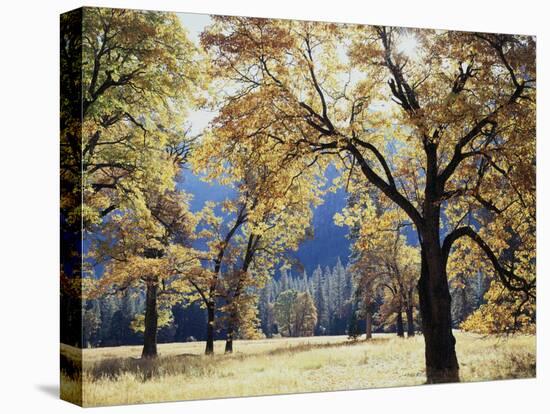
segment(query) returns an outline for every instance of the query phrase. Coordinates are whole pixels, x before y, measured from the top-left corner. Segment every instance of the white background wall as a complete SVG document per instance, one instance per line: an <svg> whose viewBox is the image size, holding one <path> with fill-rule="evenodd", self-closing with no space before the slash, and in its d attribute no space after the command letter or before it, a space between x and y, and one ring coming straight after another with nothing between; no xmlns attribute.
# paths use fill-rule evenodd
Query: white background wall
<svg viewBox="0 0 550 414"><path fill-rule="evenodd" d="M79 0L36 1L10 0L2 2L0 28L0 99L1 105L0 156L0 408L2 412L58 413L75 412L77 408L57 399L58 365L58 45L58 13L83 5ZM538 254L539 301L538 312L538 379L529 380L372 390L163 404L106 408L101 412L132 413L153 412L157 413L234 412L290 413L302 411L310 413L375 412L391 413L397 411L432 413L530 413L543 411L549 389L548 293L549 235L549 195L550 163L543 162L550 157L549 142L549 25L543 1L506 1L458 0L454 1L386 0L378 1L356 0L321 1L279 0L268 1L222 0L191 1L187 0L86 1L90 5L158 9L174 11L322 20L342 22L536 34L538 38L538 174L539 181Z"/></svg>

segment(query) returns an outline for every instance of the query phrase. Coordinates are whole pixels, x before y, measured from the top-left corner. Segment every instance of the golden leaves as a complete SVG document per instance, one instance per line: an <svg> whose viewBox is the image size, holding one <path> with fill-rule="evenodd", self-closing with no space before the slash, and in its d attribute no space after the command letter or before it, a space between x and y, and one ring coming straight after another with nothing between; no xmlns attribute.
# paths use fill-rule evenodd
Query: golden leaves
<svg viewBox="0 0 550 414"><path fill-rule="evenodd" d="M535 334L536 330L535 320L536 308L535 304L533 300L525 300L522 295L510 292L497 282L493 281L484 296L486 303L483 304L468 317L461 325L462 329L483 334L509 334L517 332Z"/></svg>
<svg viewBox="0 0 550 414"><path fill-rule="evenodd" d="M376 262L399 250L398 266L410 269L418 266L418 250L406 243L399 228L411 224L396 202L418 211L417 228L427 210L436 208L440 235L462 225L474 226L498 257L512 255L515 271L524 278L534 279L535 177L534 40L529 38L429 30L402 30L367 27L235 17L216 17L200 38L207 52L215 81L209 106L219 112L201 138L190 159L192 170L206 181L234 187L236 197L218 204L208 203L196 214L185 213L189 233L205 242L201 252L172 244L149 205L151 195L172 191L178 167L162 150L179 136L179 124L200 80L200 59L173 15L132 12L110 16L112 24L124 26L113 50L132 44L136 52L121 62L115 51L99 58L103 67L96 81L90 65L85 67L86 98L92 103L83 128L86 147L102 134L85 162L92 172L85 179L86 209L84 213L90 223L101 223L99 212L114 202L126 217L114 216L106 228L121 236L102 253L116 253L129 269L121 265L119 276L142 278L148 265L151 275L170 270L151 260L138 265L147 249L159 250L175 268L179 265L182 279L191 278L203 289L216 289L220 274L209 269L218 256L228 268L240 265L249 240L260 239L249 274L264 277L289 250L296 249L308 233L312 207L320 203L327 188L324 175L327 165L337 165L343 176L333 186L345 186L351 196L349 206L333 218L338 225L350 227L356 237L355 249L364 256L365 269L374 255ZM449 274L466 273L473 267L487 271L487 260L469 240L458 240L449 263ZM87 22L93 36L85 42L87 66L100 54L102 24L110 17L90 11ZM96 85L112 83L101 96L95 97ZM227 233L242 212L244 218L233 235ZM144 236L128 237L134 225ZM428 189L428 174L433 185Z"/></svg>
<svg viewBox="0 0 550 414"><path fill-rule="evenodd" d="M156 12L86 8L83 17L82 61L83 118L82 129L82 175L87 196L85 200L87 223L96 224L100 221L102 212L108 207L144 209L144 192L155 188L160 192L173 187L173 180L178 171L176 161L164 151L168 145L175 145L174 140L187 140L183 126L188 107L192 105L205 80L202 73L203 60L181 26L175 14Z"/></svg>

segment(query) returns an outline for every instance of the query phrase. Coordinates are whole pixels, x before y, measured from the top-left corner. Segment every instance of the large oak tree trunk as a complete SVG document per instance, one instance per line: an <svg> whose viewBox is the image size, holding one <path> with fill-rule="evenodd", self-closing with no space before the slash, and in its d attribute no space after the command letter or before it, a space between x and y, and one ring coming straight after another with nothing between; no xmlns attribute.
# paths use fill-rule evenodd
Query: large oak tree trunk
<svg viewBox="0 0 550 414"><path fill-rule="evenodd" d="M414 320L413 312L413 308L412 306L408 306L406 307L407 327L407 337L412 337L415 335Z"/></svg>
<svg viewBox="0 0 550 414"><path fill-rule="evenodd" d="M447 259L444 255L440 241L441 199L443 192L443 184L438 177L437 144L430 143L426 145L427 164L425 197L423 205L424 219L420 230L421 250L421 275L418 283L419 299L422 322L423 333L425 340L425 354L427 383L459 382L459 368L455 350L455 339L452 333L451 300L446 271L446 265Z"/></svg>
<svg viewBox="0 0 550 414"><path fill-rule="evenodd" d="M366 311L366 316L365 320L366 324L366 340L368 340L372 338L372 312L369 310Z"/></svg>
<svg viewBox="0 0 550 414"><path fill-rule="evenodd" d="M404 326L402 314L402 310L400 308L397 313L396 324L396 326L397 336L402 337L404 337Z"/></svg>
<svg viewBox="0 0 550 414"><path fill-rule="evenodd" d="M209 355L214 353L214 328L215 308L215 304L210 302L207 306L207 318L208 316L207 322L206 345L205 354Z"/></svg>
<svg viewBox="0 0 550 414"><path fill-rule="evenodd" d="M459 382L459 369L455 349L455 339L452 333L451 302L445 266L439 243L439 235L435 236L438 228L430 235L425 233L421 248L421 275L418 283L419 299L423 333L425 340L425 352L427 383Z"/></svg>
<svg viewBox="0 0 550 414"><path fill-rule="evenodd" d="M156 283L148 283L146 293L145 325L144 334L144 344L142 354L142 358L155 358L157 355L157 332L158 324L157 301L157 291L158 287Z"/></svg>

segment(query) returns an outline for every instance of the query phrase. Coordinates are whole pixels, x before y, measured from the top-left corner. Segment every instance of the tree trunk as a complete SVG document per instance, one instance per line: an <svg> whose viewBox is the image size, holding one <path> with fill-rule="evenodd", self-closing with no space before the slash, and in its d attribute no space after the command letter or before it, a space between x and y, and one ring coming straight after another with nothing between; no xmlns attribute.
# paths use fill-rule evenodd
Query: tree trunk
<svg viewBox="0 0 550 414"><path fill-rule="evenodd" d="M228 326L227 330L226 339L225 349L225 353L232 353L233 351L233 341L235 333L235 324L233 319L231 319ZM232 314L231 318L237 316Z"/></svg>
<svg viewBox="0 0 550 414"><path fill-rule="evenodd" d="M366 324L366 340L368 340L372 338L372 314L370 310L367 310L366 312L366 316L365 320Z"/></svg>
<svg viewBox="0 0 550 414"><path fill-rule="evenodd" d="M414 320L413 312L413 308L412 306L408 306L406 307L407 327L407 337L412 337L415 335Z"/></svg>
<svg viewBox="0 0 550 414"><path fill-rule="evenodd" d="M227 327L226 340L225 349L225 353L232 353L233 351L233 342L235 334L236 328L237 323L236 322L238 315L236 310L233 310L230 314L229 318L229 322Z"/></svg>
<svg viewBox="0 0 550 414"><path fill-rule="evenodd" d="M425 341L425 354L427 383L459 382L459 369L455 349L455 339L452 333L451 300L445 267L439 242L438 227L430 233L425 234L421 246L421 274L418 285L422 329Z"/></svg>
<svg viewBox="0 0 550 414"><path fill-rule="evenodd" d="M157 332L158 324L157 301L157 290L158 288L156 283L148 283L146 293L145 325L144 334L144 344L142 354L142 358L157 358Z"/></svg>
<svg viewBox="0 0 550 414"><path fill-rule="evenodd" d="M228 331L227 334L226 342L225 347L225 353L232 353L233 351L233 335L234 335L233 331Z"/></svg>
<svg viewBox="0 0 550 414"><path fill-rule="evenodd" d="M398 338L399 337L404 337L404 326L402 314L402 310L400 308L397 313L396 324L396 329Z"/></svg>
<svg viewBox="0 0 550 414"><path fill-rule="evenodd" d="M233 353L233 341L235 333L237 326L237 320L239 316L237 308L239 299L242 289L242 284L243 280L242 275L238 282L232 301L232 309L229 316L229 321L227 329L225 351L225 353ZM244 271L245 273L247 270L247 266Z"/></svg>
<svg viewBox="0 0 550 414"><path fill-rule="evenodd" d="M210 355L214 353L214 329L215 307L215 303L207 303L207 333L205 354Z"/></svg>

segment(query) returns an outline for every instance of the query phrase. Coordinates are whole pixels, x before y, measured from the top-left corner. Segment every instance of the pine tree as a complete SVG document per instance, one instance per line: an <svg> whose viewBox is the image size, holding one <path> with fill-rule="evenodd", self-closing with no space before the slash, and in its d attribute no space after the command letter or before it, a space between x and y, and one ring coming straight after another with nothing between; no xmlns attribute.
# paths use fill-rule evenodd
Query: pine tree
<svg viewBox="0 0 550 414"><path fill-rule="evenodd" d="M266 284L270 286L268 298L268 301L271 303L275 301L280 291L279 285L280 285L279 281L276 280L272 278L272 279Z"/></svg>
<svg viewBox="0 0 550 414"><path fill-rule="evenodd" d="M328 326L328 313L323 274L321 267L317 266L313 273L312 278L313 288L314 302L318 312L318 316L316 330L316 335L322 335L326 333Z"/></svg>
<svg viewBox="0 0 550 414"><path fill-rule="evenodd" d="M273 285L272 283L267 283L265 287L260 291L260 295L258 307L259 309L259 315L261 323L261 328L264 333L267 337L272 337L272 327L269 322L270 302L270 298L272 293Z"/></svg>
<svg viewBox="0 0 550 414"><path fill-rule="evenodd" d="M339 256L335 266L333 269L332 273L334 280L334 305L335 317L341 318L343 313L344 300L345 282L346 284L345 270L341 262Z"/></svg>
<svg viewBox="0 0 550 414"><path fill-rule="evenodd" d="M353 283L353 274L352 269L350 264L348 264L345 269L345 286L344 295L345 301L352 301L353 299L353 294L354 290Z"/></svg>
<svg viewBox="0 0 550 414"><path fill-rule="evenodd" d="M298 281L294 276L292 273L292 271L289 271L288 274L288 283L289 289L293 290L298 291Z"/></svg>
<svg viewBox="0 0 550 414"><path fill-rule="evenodd" d="M109 295L99 300L101 319L101 324L99 332L100 342L101 345L104 346L112 345L113 343L111 336L111 327L113 316L119 308L119 301L117 297L113 295Z"/></svg>
<svg viewBox="0 0 550 414"><path fill-rule="evenodd" d="M470 314L471 314L484 303L484 295L488 288L487 277L479 270L474 276L461 273L454 276L450 283L451 303L451 313L454 327L458 328L461 323L467 319Z"/></svg>
<svg viewBox="0 0 550 414"><path fill-rule="evenodd" d="M99 333L101 326L101 313L100 309L99 302L95 300L91 301L85 301L83 304L83 310L84 308L82 325L83 327L83 341L84 345L89 347L98 345L99 339Z"/></svg>
<svg viewBox="0 0 550 414"><path fill-rule="evenodd" d="M334 308L334 284L332 278L332 271L327 265L324 270L323 275L325 295L327 315L327 333L329 334L333 333L331 327L333 318Z"/></svg>
<svg viewBox="0 0 550 414"><path fill-rule="evenodd" d="M113 315L111 320L109 338L109 344L111 345L118 346L123 345L123 332L125 328L127 321L122 311L119 308Z"/></svg>
<svg viewBox="0 0 550 414"><path fill-rule="evenodd" d="M288 274L286 269L281 269L280 274L280 288L279 293L290 289L289 279Z"/></svg>
<svg viewBox="0 0 550 414"><path fill-rule="evenodd" d="M304 268L300 282L299 288L298 290L302 292L306 292L310 293L309 290L308 281L308 277L307 272Z"/></svg>

